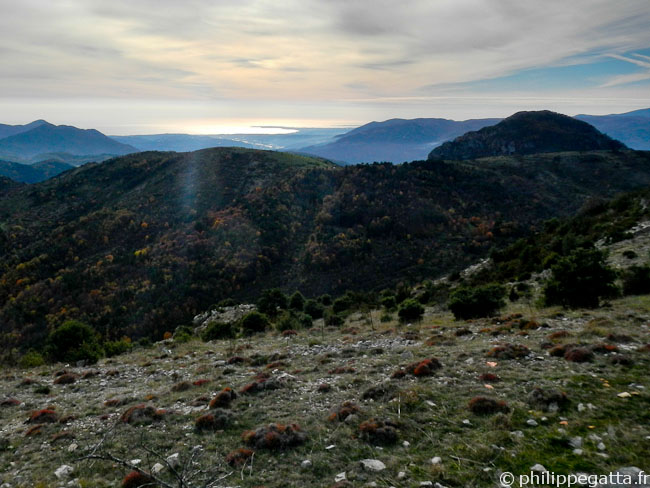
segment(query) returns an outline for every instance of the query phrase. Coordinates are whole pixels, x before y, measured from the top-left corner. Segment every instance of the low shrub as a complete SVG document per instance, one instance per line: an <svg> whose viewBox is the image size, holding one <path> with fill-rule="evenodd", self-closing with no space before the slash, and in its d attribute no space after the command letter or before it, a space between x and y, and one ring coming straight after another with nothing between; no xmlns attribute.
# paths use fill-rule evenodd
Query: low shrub
<svg viewBox="0 0 650 488"><path fill-rule="evenodd" d="M55 379L53 383L55 384L66 385L71 384L76 382L77 378L78 377L74 374L70 373L66 373L64 374L59 376Z"/></svg>
<svg viewBox="0 0 650 488"><path fill-rule="evenodd" d="M128 338L124 338L118 341L112 341L104 342L103 347L106 357L112 357L120 355L130 351L133 346L131 342Z"/></svg>
<svg viewBox="0 0 650 488"><path fill-rule="evenodd" d="M585 362L589 362L593 360L594 354L589 348L585 347L570 347L565 351L564 355L564 359L571 362L581 363Z"/></svg>
<svg viewBox="0 0 650 488"><path fill-rule="evenodd" d="M469 410L476 415L490 415L498 413L507 413L511 410L504 401L496 400L491 398L479 396L480 397L475 397L470 400L468 406Z"/></svg>
<svg viewBox="0 0 650 488"><path fill-rule="evenodd" d="M155 486L152 478L148 475L138 471L132 471L123 478L121 485L122 488L133 488L148 487Z"/></svg>
<svg viewBox="0 0 650 488"><path fill-rule="evenodd" d="M36 424L53 423L57 422L59 420L59 416L55 410L51 409L44 409L33 412L27 422L28 423Z"/></svg>
<svg viewBox="0 0 650 488"><path fill-rule="evenodd" d="M209 413L202 415L195 420L195 426L198 431L212 431L221 430L227 427L231 423L232 417L231 413L222 409L212 409Z"/></svg>
<svg viewBox="0 0 650 488"><path fill-rule="evenodd" d="M245 443L258 449L281 450L297 446L304 443L308 437L295 422L289 425L273 423L266 426L260 427L255 430L246 431L242 434L242 438Z"/></svg>
<svg viewBox="0 0 650 488"><path fill-rule="evenodd" d="M243 466L252 456L254 452L253 450L243 448L239 448L228 453L225 458L227 464L233 467Z"/></svg>
<svg viewBox="0 0 650 488"><path fill-rule="evenodd" d="M360 437L363 440L375 444L387 445L396 443L398 439L398 425L390 420L383 420L369 419L369 420L362 422L359 427Z"/></svg>
<svg viewBox="0 0 650 488"><path fill-rule="evenodd" d="M150 405L138 404L128 409L122 414L121 419L122 422L130 424L145 424L161 420L165 414L165 410L157 409Z"/></svg>
<svg viewBox="0 0 650 488"><path fill-rule="evenodd" d="M491 373L484 373L479 376L479 380L486 383L493 383L500 382L501 380L499 376L495 374Z"/></svg>
<svg viewBox="0 0 650 488"><path fill-rule="evenodd" d="M233 400L237 398L236 392L229 387L225 387L209 402L209 408L225 408L229 407Z"/></svg>
<svg viewBox="0 0 650 488"><path fill-rule="evenodd" d="M530 392L528 396L528 402L531 407L534 408L545 411L554 411L566 409L570 403L566 393L555 389L551 389L549 390L538 387Z"/></svg>
<svg viewBox="0 0 650 488"><path fill-rule="evenodd" d="M38 352L32 349L30 349L21 357L18 363L20 367L24 369L36 367L41 366L45 363L43 356Z"/></svg>
<svg viewBox="0 0 650 488"><path fill-rule="evenodd" d="M487 356L492 358L508 360L514 359L518 359L526 357L530 354L530 350L526 346L519 344L511 344L507 343L509 344L504 344L495 346L488 352Z"/></svg>
<svg viewBox="0 0 650 488"><path fill-rule="evenodd" d="M181 392L189 390L193 386L191 382L187 381L182 381L175 384L171 387L171 391L174 392Z"/></svg>
<svg viewBox="0 0 650 488"><path fill-rule="evenodd" d="M331 411L328 417L328 421L344 421L348 417L359 412L360 410L358 406L354 403L350 401L346 401L338 407Z"/></svg>

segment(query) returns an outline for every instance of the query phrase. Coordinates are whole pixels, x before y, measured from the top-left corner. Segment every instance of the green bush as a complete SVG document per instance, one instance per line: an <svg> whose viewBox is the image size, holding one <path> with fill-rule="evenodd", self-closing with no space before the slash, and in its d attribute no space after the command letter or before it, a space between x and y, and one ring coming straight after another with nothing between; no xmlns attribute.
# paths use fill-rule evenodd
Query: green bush
<svg viewBox="0 0 650 488"><path fill-rule="evenodd" d="M193 333L192 329L189 326L183 325L177 327L174 332L173 338L174 342L180 343L184 343L188 342L192 339Z"/></svg>
<svg viewBox="0 0 650 488"><path fill-rule="evenodd" d="M635 295L650 294L650 267L646 266L632 266L621 273L621 277L623 286L623 293L626 295Z"/></svg>
<svg viewBox="0 0 650 488"><path fill-rule="evenodd" d="M325 325L332 326L338 326L343 325L345 321L343 317L338 314L333 312L333 310L327 310L324 315L324 319Z"/></svg>
<svg viewBox="0 0 650 488"><path fill-rule="evenodd" d="M285 311L280 315L275 323L276 330L281 332L287 330L295 330L301 328L301 325L297 318L295 314L289 311Z"/></svg>
<svg viewBox="0 0 650 488"><path fill-rule="evenodd" d="M353 300L351 296L346 294L334 300L332 304L332 309L334 313L339 314L346 311L350 310L353 304Z"/></svg>
<svg viewBox="0 0 650 488"><path fill-rule="evenodd" d="M385 296L381 298L380 302L383 307L387 310L393 310L395 309L397 305L396 300L394 296Z"/></svg>
<svg viewBox="0 0 650 488"><path fill-rule="evenodd" d="M389 313L383 313L380 317L380 322L384 323L389 322L393 320L393 315L392 315Z"/></svg>
<svg viewBox="0 0 650 488"><path fill-rule="evenodd" d="M104 342L103 346L105 353L106 357L113 357L127 352L132 349L132 345L130 341L122 339L118 341L110 341Z"/></svg>
<svg viewBox="0 0 650 488"><path fill-rule="evenodd" d="M241 328L244 335L251 335L257 333L264 332L268 328L270 324L268 316L262 313L255 311L250 312L241 318L240 323Z"/></svg>
<svg viewBox="0 0 650 488"><path fill-rule="evenodd" d="M330 295L328 294L324 294L320 296L318 300L322 305L327 306L333 305L332 304L332 299Z"/></svg>
<svg viewBox="0 0 650 488"><path fill-rule="evenodd" d="M277 288L264 290L257 303L258 310L262 314L273 317L277 315L279 311L287 308L287 298L281 290Z"/></svg>
<svg viewBox="0 0 650 488"><path fill-rule="evenodd" d="M545 286L544 291L544 300L547 305L559 305L570 308L576 308L580 307L593 308L598 307L600 299L615 296L617 291L614 282L616 275L614 271L605 264L606 254L602 251L594 248L590 249L578 248L573 251L567 256L561 258L552 268L552 276Z"/></svg>
<svg viewBox="0 0 650 488"><path fill-rule="evenodd" d="M32 349L30 349L20 358L19 363L20 368L29 368L41 366L45 363L43 356L38 352Z"/></svg>
<svg viewBox="0 0 650 488"><path fill-rule="evenodd" d="M314 319L318 319L323 317L324 310L324 306L316 300L310 299L306 301L304 307L304 312L310 316Z"/></svg>
<svg viewBox="0 0 650 488"><path fill-rule="evenodd" d="M236 334L233 324L229 323L217 322L210 322L201 335L201 339L205 342L213 340L217 340L228 339L234 338Z"/></svg>
<svg viewBox="0 0 650 488"><path fill-rule="evenodd" d="M69 320L50 333L47 342L47 350L48 354L53 360L73 363L79 361L85 361L90 364L96 363L99 358L103 355L103 351L98 341L99 337L96 331L86 324L75 320Z"/></svg>
<svg viewBox="0 0 650 488"><path fill-rule="evenodd" d="M457 319L467 320L473 318L484 317L492 315L505 305L504 299L505 289L503 286L495 284L490 284L486 285L473 287L460 287L451 293L448 303L448 307Z"/></svg>
<svg viewBox="0 0 650 488"><path fill-rule="evenodd" d="M305 303L305 299L303 295L297 290L289 299L289 309L297 311L303 311Z"/></svg>
<svg viewBox="0 0 650 488"><path fill-rule="evenodd" d="M411 298L406 298L400 305L398 311L398 315L402 321L420 320L424 312L424 308L420 302L416 300Z"/></svg>

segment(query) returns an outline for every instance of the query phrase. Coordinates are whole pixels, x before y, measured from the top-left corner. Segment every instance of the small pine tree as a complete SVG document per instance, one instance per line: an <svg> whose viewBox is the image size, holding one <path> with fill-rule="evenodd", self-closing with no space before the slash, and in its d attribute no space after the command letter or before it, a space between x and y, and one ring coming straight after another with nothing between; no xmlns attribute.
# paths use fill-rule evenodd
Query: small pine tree
<svg viewBox="0 0 650 488"><path fill-rule="evenodd" d="M552 268L552 276L545 286L544 291L545 302L549 305L561 305L567 308L576 308L580 307L591 308L598 307L600 299L615 296L617 292L614 282L616 275L614 271L606 265L606 254L602 251L595 249L577 248L567 256L561 258Z"/></svg>
<svg viewBox="0 0 650 488"><path fill-rule="evenodd" d="M269 319L265 314L258 312L254 311L250 312L241 318L240 323L242 331L244 335L251 335L256 333L263 332L268 328L270 324Z"/></svg>
<svg viewBox="0 0 650 488"><path fill-rule="evenodd" d="M505 290L503 286L495 284L490 284L476 287L460 287L451 293L448 303L448 307L457 319L465 320L473 318L484 317L492 315L505 305L504 298L505 294Z"/></svg>
<svg viewBox="0 0 650 488"><path fill-rule="evenodd" d="M297 311L303 311L305 303L305 299L303 295L297 290L289 299L289 309Z"/></svg>
<svg viewBox="0 0 650 488"><path fill-rule="evenodd" d="M418 301L414 299L408 298L401 303L398 310L398 315L402 321L419 320L422 316L424 312L424 308Z"/></svg>
<svg viewBox="0 0 650 488"><path fill-rule="evenodd" d="M95 363L103 355L103 351L99 343L99 334L90 326L82 322L75 320L68 320L49 334L46 349L49 356L56 361L69 362L85 361L89 363Z"/></svg>

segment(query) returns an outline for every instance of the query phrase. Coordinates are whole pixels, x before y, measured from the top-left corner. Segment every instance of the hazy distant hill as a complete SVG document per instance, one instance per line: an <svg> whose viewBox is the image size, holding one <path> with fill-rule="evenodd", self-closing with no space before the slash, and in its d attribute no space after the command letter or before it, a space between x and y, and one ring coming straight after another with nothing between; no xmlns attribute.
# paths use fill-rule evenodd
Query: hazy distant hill
<svg viewBox="0 0 650 488"><path fill-rule="evenodd" d="M167 134L141 135L127 136L110 136L120 142L134 146L143 151L155 150L160 151L175 151L182 152L193 151L213 147L240 147L258 149L296 150L305 146L332 140L334 136L338 135L344 130L328 128L301 128L287 134L241 134L217 135Z"/></svg>
<svg viewBox="0 0 650 488"><path fill-rule="evenodd" d="M0 160L0 175L7 177L17 182L34 183L42 181L50 178L75 167L73 165L56 161L44 161L30 165Z"/></svg>
<svg viewBox="0 0 650 488"><path fill-rule="evenodd" d="M586 115L577 115L576 118L591 124L602 132L622 142L631 148L642 150L650 150L650 109L643 109L625 113L600 116Z"/></svg>
<svg viewBox="0 0 650 488"><path fill-rule="evenodd" d="M617 192L650 185L650 153L627 151L605 151L490 158L478 161L422 161L400 165L380 164L339 167L320 160L285 153L234 148L217 148L188 153L145 152L117 158L101 164L89 164L37 184L12 187L0 193L0 336L9 341L34 344L48 332L48 324L71 318L83 319L113 337L148 335L158 337L224 298L255 299L263 289L278 286L312 295L358 289L380 289L404 281L432 278L470 265L496 245L522 235L530 226L555 216L572 214L590 197L610 196Z"/></svg>
<svg viewBox="0 0 650 488"><path fill-rule="evenodd" d="M28 124L22 125L12 125L0 124L0 139L1 139L28 131L39 126L48 123L45 121L39 119Z"/></svg>
<svg viewBox="0 0 650 488"><path fill-rule="evenodd" d="M304 153L312 154L348 164L363 162L385 161L398 163L425 158L432 148L463 133L497 123L500 119L480 119L468 120L460 122L451 120L436 118L420 118L418 119L393 119L382 122L372 122L350 131L337 137L333 142L305 147L299 150Z"/></svg>
<svg viewBox="0 0 650 488"><path fill-rule="evenodd" d="M434 149L429 155L429 159L468 160L493 156L534 154L554 152L571 151L616 150L625 148L624 144L603 134L589 124L568 116L549 111L531 111L517 113L492 126L476 131L467 133Z"/></svg>
<svg viewBox="0 0 650 488"><path fill-rule="evenodd" d="M115 141L96 130L92 129L85 130L70 126L56 126L42 121L37 126L23 132L0 139L0 154L3 158L20 161L29 160L47 153L64 153L72 155L122 155L138 151L134 147Z"/></svg>

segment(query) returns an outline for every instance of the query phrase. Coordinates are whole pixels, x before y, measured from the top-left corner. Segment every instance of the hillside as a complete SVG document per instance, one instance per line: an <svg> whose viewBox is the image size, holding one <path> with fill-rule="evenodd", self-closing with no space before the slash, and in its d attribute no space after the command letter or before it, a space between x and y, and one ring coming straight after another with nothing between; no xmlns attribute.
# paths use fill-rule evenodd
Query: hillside
<svg viewBox="0 0 650 488"><path fill-rule="evenodd" d="M553 154L459 163L419 162L398 166L383 164L338 168L322 160L268 151L225 148L186 153L141 153L81 167L51 180L5 192L0 199L0 327L5 344L35 344L44 338L48 325L73 317L87 321L109 338L123 335L159 337L223 298L251 299L272 286L301 291L309 296L355 289L379 289L396 283L435 277L461 268L484 256L493 245L514 239L542 220L575 212L589 197L606 196L650 184L650 154L625 151Z"/></svg>
<svg viewBox="0 0 650 488"><path fill-rule="evenodd" d="M44 122L26 131L0 139L0 154L6 159L21 161L30 159L42 154L53 153L66 153L72 155L100 155L105 154L122 155L138 151L134 147L114 141L101 133L93 129L84 130L69 126L57 126Z"/></svg>
<svg viewBox="0 0 650 488"><path fill-rule="evenodd" d="M234 340L169 339L87 367L59 364L4 369L0 384L3 393L0 432L0 480L15 488L77 485L98 488L117 488L136 469L155 474L160 486L200 488L209 479L220 479L218 486L285 488L292 486L311 488L376 485L403 487L429 486L495 488L502 471L527 476L534 465L553 471L556 476L582 473L602 476L625 467L627 475L646 468L650 453L650 380L647 373L650 366L650 296L614 300L607 309L570 311L532 308L523 303L511 303L501 316L464 322L454 320L449 312L428 306L422 321L406 324L390 318L382 320L383 311L352 313L341 327L322 327L322 322L287 335L274 331ZM595 352L584 362L570 361L552 351L576 342ZM624 486L592 482L593 487ZM433 368L419 367L426 360Z"/></svg>
<svg viewBox="0 0 650 488"><path fill-rule="evenodd" d="M54 161L45 161L29 165L4 161L0 161L0 175L7 177L17 182L34 183L48 179L74 167L66 163Z"/></svg>
<svg viewBox="0 0 650 488"><path fill-rule="evenodd" d="M451 139L467 132L497 123L501 119L484 119L468 120L460 122L451 120L435 118L422 118L418 119L393 119L382 122L372 122L350 131L337 137L333 142L305 147L299 150L304 153L312 154L349 164L354 164L362 162L392 162L396 163L424 159L431 149L445 141Z"/></svg>
<svg viewBox="0 0 650 488"><path fill-rule="evenodd" d="M503 155L519 155L568 151L616 150L624 148L623 144L601 133L588 123L560 114L548 111L538 111L534 112L519 112L490 127L486 127L481 130L467 133L434 149L429 155L429 159L464 160Z"/></svg>

